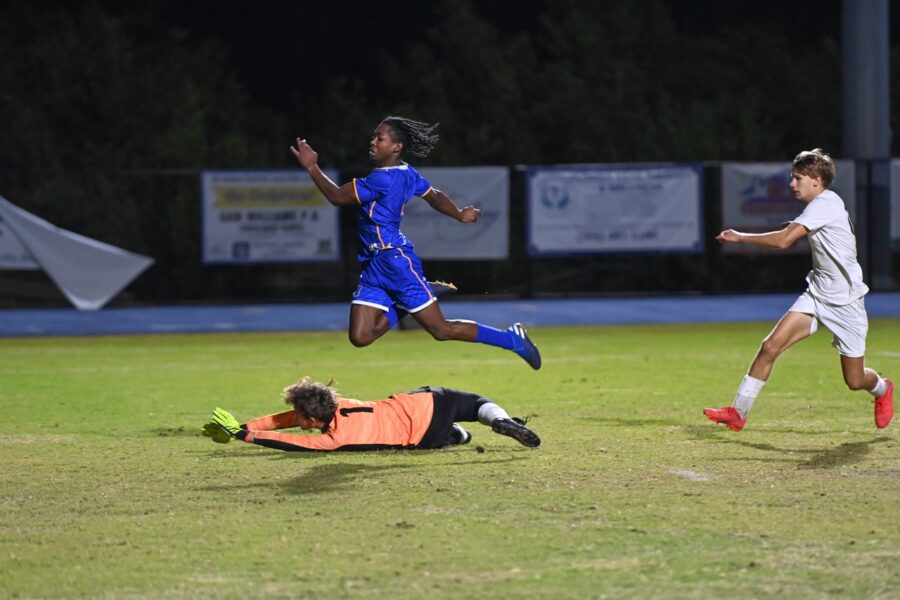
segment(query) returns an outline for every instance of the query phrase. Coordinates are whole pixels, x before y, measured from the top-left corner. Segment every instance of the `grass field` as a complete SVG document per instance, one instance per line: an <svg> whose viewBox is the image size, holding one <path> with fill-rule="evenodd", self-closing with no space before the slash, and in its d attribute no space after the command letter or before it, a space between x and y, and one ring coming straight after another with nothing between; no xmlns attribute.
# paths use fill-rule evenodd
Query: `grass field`
<svg viewBox="0 0 900 600"><path fill-rule="evenodd" d="M342 333L189 335L81 338L0 339L0 461L0 596L14 598L228 598L636 598L783 597L898 598L900 588L900 418L884 431L874 428L870 395L847 391L828 334L822 332L783 355L742 433L707 422L700 409L728 404L770 322L726 325L547 328L531 330L544 355L544 369L535 373L513 354L476 344L436 343L421 332L393 332L369 348L353 349ZM475 391L496 399L516 416L529 416L544 445L529 450L474 423L472 445L437 451L311 454L285 453L240 443L216 446L198 433L217 404L243 419L282 410L280 389L304 375L335 380L342 394L370 400L430 383ZM872 320L867 362L887 375L900 380L900 320Z"/></svg>

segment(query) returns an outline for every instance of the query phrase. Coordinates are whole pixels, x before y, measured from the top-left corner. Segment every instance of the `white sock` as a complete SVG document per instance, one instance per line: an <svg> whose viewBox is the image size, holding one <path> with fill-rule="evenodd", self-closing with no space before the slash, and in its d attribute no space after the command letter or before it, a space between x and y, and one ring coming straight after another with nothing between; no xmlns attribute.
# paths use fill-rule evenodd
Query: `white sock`
<svg viewBox="0 0 900 600"><path fill-rule="evenodd" d="M510 417L508 413L500 406L492 402L488 402L480 405L477 415L479 422L489 427L494 420L502 418L509 419Z"/></svg>
<svg viewBox="0 0 900 600"><path fill-rule="evenodd" d="M738 389L732 406L746 419L755 400L762 388L766 382L753 377L749 375L745 375Z"/></svg>
<svg viewBox="0 0 900 600"><path fill-rule="evenodd" d="M869 391L873 397L878 398L882 396L886 393L887 389L887 385L885 380L881 376L876 373L877 381L874 387Z"/></svg>

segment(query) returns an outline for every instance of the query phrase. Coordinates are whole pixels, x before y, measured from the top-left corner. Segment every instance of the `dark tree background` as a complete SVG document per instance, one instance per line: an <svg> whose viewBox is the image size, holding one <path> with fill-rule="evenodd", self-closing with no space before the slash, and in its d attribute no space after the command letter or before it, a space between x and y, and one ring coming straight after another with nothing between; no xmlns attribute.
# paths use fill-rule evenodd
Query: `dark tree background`
<svg viewBox="0 0 900 600"><path fill-rule="evenodd" d="M787 160L801 149L819 146L841 156L841 1L635 0L620 2L561 0L485 0L278 2L192 2L165 0L144 5L102 0L49 4L12 0L0 4L0 195L60 226L154 257L158 263L115 302L124 303L343 299L354 282L352 219L344 214L345 260L342 264L218 267L200 265L199 170L210 168L294 168L288 145L300 134L320 151L320 162L352 174L364 171L367 137L383 116L394 113L441 123L442 142L424 165L502 165L654 161ZM565 261L527 260L522 249L521 199L514 190L511 258L501 263L429 263L429 276L455 279L467 291L517 294L772 290L801 284L809 259L730 258L724 262L712 246L704 255L660 258L605 256ZM0 271L0 305L66 304L41 273ZM900 44L893 43L892 95L897 98ZM709 201L705 218L710 236L718 228L718 209ZM715 180L708 182L708 198L715 198ZM750 268L758 277L736 277Z"/></svg>

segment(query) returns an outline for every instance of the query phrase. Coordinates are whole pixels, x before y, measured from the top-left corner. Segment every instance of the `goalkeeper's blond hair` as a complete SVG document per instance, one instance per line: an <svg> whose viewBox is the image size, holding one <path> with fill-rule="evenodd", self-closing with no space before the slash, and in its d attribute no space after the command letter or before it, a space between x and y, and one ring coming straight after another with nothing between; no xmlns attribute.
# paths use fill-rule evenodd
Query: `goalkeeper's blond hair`
<svg viewBox="0 0 900 600"><path fill-rule="evenodd" d="M309 418L319 419L327 426L332 420L338 405L338 393L332 386L335 380L331 379L327 385L315 381L308 377L304 377L296 383L286 387L282 393L285 403L293 406L296 411Z"/></svg>

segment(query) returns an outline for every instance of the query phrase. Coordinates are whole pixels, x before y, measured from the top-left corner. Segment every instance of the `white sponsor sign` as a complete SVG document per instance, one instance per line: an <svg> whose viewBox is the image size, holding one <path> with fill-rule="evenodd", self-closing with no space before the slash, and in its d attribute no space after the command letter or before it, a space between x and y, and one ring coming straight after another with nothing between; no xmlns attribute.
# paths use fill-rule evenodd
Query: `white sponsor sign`
<svg viewBox="0 0 900 600"><path fill-rule="evenodd" d="M205 171L202 175L203 229L203 262L237 264L336 260L340 259L338 209L326 201L305 171L297 169L280 171ZM337 172L326 169L326 174L333 180L337 180Z"/></svg>
<svg viewBox="0 0 900 600"><path fill-rule="evenodd" d="M722 228L754 233L777 230L801 214L806 205L795 198L790 188L791 174L791 162L777 163L723 163L722 168ZM855 213L855 164L848 160L835 160L836 175L831 189L841 196L852 220ZM780 253L785 251L742 244L726 244L723 248L726 253ZM809 251L805 239L793 245L788 251L797 253Z"/></svg>
<svg viewBox="0 0 900 600"><path fill-rule="evenodd" d="M702 228L702 198L701 189L702 171L700 167L671 165L656 167L614 167L532 168L528 171L527 190L529 255L619 252L699 252L703 251Z"/></svg>
<svg viewBox="0 0 900 600"><path fill-rule="evenodd" d="M433 167L419 169L420 174L435 188L444 192L461 208L468 205L473 205L481 210L481 215L476 223L460 223L434 210L422 198L414 198L406 204L404 217L401 223L401 230L414 245L419 256L424 259L465 260L504 259L508 257L509 223L509 173L506 167L465 167L455 168Z"/></svg>
<svg viewBox="0 0 900 600"><path fill-rule="evenodd" d="M891 162L890 190L891 204L891 237L894 248L900 248L900 160L894 158Z"/></svg>
<svg viewBox="0 0 900 600"><path fill-rule="evenodd" d="M6 224L0 216L0 269L19 270L39 270L40 266L32 255L7 223Z"/></svg>

